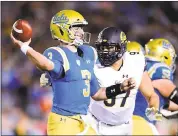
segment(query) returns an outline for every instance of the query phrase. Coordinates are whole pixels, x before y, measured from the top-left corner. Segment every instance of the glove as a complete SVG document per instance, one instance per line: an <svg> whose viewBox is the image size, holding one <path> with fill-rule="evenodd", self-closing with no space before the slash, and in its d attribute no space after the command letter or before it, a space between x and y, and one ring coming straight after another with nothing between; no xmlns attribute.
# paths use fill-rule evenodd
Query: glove
<svg viewBox="0 0 178 136"><path fill-rule="evenodd" d="M49 81L49 77L47 73L43 73L40 78L40 86L42 87L46 87L51 85L51 82Z"/></svg>
<svg viewBox="0 0 178 136"><path fill-rule="evenodd" d="M145 114L150 121L161 121L162 119L162 115L158 110L153 107L151 108L147 108L145 112Z"/></svg>

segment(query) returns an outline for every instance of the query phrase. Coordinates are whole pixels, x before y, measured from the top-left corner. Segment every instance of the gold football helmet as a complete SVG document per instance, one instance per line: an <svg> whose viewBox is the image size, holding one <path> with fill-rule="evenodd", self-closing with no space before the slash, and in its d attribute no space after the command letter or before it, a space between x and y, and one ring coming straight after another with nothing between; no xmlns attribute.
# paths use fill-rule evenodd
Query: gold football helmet
<svg viewBox="0 0 178 136"><path fill-rule="evenodd" d="M158 39L151 39L145 46L145 54L146 52L145 56L150 59L157 61L159 61L165 64L173 70L175 65L175 60L177 56L175 50L173 46L169 41L165 39L160 38Z"/></svg>
<svg viewBox="0 0 178 136"><path fill-rule="evenodd" d="M128 41L127 44L127 51L130 52L141 52L139 51L143 52L144 55L144 51L145 52L143 47L142 46L142 45L135 41Z"/></svg>
<svg viewBox="0 0 178 136"><path fill-rule="evenodd" d="M81 40L79 42L79 39L76 39L75 34L71 29L73 27L82 27L88 24L88 23L81 14L73 10L63 10L57 13L53 16L50 24L50 28L53 40L54 39L56 39L61 41L65 43L69 43L76 44L80 45L84 43L82 42L89 43L91 34L86 32L84 33L82 29L82 33L83 32Z"/></svg>

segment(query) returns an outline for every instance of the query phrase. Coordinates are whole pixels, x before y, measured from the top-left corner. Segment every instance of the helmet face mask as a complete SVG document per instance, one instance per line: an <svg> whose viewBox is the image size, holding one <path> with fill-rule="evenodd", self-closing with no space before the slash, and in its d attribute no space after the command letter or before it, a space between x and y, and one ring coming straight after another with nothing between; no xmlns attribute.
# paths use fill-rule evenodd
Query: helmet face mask
<svg viewBox="0 0 178 136"><path fill-rule="evenodd" d="M172 64L171 62L170 67L173 73L175 72L176 68L176 64L175 63L177 56L174 52L174 50L171 54L172 60Z"/></svg>
<svg viewBox="0 0 178 136"><path fill-rule="evenodd" d="M83 26L82 28L79 24L79 26L75 25L77 26L72 26L70 29L70 34L72 34L68 36L72 36L70 38L74 40L73 43L73 44L78 45L78 44L81 45L83 44L84 35Z"/></svg>
<svg viewBox="0 0 178 136"><path fill-rule="evenodd" d="M91 37L91 33L87 32L84 32L83 44L84 43L85 43L89 44L90 42Z"/></svg>
<svg viewBox="0 0 178 136"><path fill-rule="evenodd" d="M100 61L101 65L105 66L109 66L116 62L118 60L124 55L122 54L126 51L121 50L123 51L121 51L120 45L103 45L99 44L101 45L97 45L97 49L99 61Z"/></svg>
<svg viewBox="0 0 178 136"><path fill-rule="evenodd" d="M88 23L81 14L73 10L63 10L59 12L52 18L50 26L50 28L53 40L54 39L56 39L68 44L73 44L78 46L84 44L82 43L87 42L90 40L86 40L84 34L85 36L85 32L83 31L83 27L87 25Z"/></svg>
<svg viewBox="0 0 178 136"><path fill-rule="evenodd" d="M118 60L121 59L126 50L126 42L127 44L126 35L122 31L117 28L113 27L110 27L106 28L102 31L100 33L98 37L98 39L95 43L98 55L99 60L101 64L101 65L106 66L110 66Z"/></svg>

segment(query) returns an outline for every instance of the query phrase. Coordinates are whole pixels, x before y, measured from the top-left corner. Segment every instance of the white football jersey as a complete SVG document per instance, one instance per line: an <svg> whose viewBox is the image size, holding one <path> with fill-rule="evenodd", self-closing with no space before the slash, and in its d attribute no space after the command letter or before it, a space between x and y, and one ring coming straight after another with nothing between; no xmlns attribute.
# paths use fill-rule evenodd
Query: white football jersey
<svg viewBox="0 0 178 136"><path fill-rule="evenodd" d="M126 79L131 78L131 77L135 79L136 83L136 88L131 90L129 92L116 96L115 98L109 99L105 101L97 101L91 100L91 102L89 108L90 112L98 119L102 122L107 123L105 124L119 125L128 122L132 117L135 104L136 94L141 81L143 72L144 72L145 60L144 55L141 53L137 54L126 52L123 57L123 64L121 67L118 71L115 70L110 67L105 67L95 66L95 69L94 69L96 77L97 77L101 87L107 87L113 85L117 83L121 83Z"/></svg>

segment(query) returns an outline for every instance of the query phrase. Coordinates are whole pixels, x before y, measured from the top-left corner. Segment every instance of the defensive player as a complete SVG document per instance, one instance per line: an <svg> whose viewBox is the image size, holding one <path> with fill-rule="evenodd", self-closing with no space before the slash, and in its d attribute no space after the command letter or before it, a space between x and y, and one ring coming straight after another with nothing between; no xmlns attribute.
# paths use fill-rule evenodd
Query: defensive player
<svg viewBox="0 0 178 136"><path fill-rule="evenodd" d="M113 97L135 87L135 82L131 79L126 80L122 83L105 88L99 88L99 86L93 71L94 62L92 58L94 57L92 48L88 46L78 46L83 44L84 38L84 32L82 27L88 24L87 22L81 14L73 10L63 10L59 12L52 18L50 26L52 36L54 39L59 41L59 46L55 47L50 47L44 51L43 55L33 49L29 46L31 39L27 42L22 42L15 39L11 32L11 38L15 45L21 49L23 53L27 55L30 60L40 69L49 73L51 79L53 92L54 95L53 100L52 112L49 114L47 132L50 135L62 135L91 134L95 135L95 131L90 127L86 121L86 116L88 108L90 101L90 96L96 100L102 100Z"/></svg>
<svg viewBox="0 0 178 136"><path fill-rule="evenodd" d="M131 91L118 96L113 98L106 101L97 102L93 100L90 105L90 112L93 116L91 116L90 122L95 129L96 129L98 134L107 135L112 134L119 135L119 134L123 135L127 135L132 134L132 116L134 108L135 99L138 87L139 87L142 92L146 97L151 107L155 107L157 110L159 103L158 96L154 93L150 78L148 76L145 72L142 80L142 76L144 69L145 62L143 52L126 52L125 54L126 48L126 42L127 44L126 35L122 31L117 28L113 27L108 27L103 30L99 35L96 43L97 51L99 58L100 63L95 65L95 72L96 76L99 81L101 87L106 87L112 85L116 83L122 83L126 78L133 77L136 81L136 88ZM44 76L41 76L41 82L42 86L45 85L48 80L43 79ZM97 55L95 58L97 64ZM152 109L150 108L150 114Z"/></svg>
<svg viewBox="0 0 178 136"><path fill-rule="evenodd" d="M96 76L99 81L101 87L106 87L114 84L117 82L121 82L125 79L132 77L136 80L136 87L131 91L117 96L105 101L95 102L97 101L92 101L90 105L90 111L93 116L93 120L95 125L95 128L99 134L103 135L107 135L111 134L116 135L132 135L132 117L135 104L137 89L140 88L140 90L144 95L148 101L149 105L149 111L153 113L153 117L156 119L155 113L158 112L159 100L158 96L154 92L154 90L151 84L151 81L146 72L143 74L145 63L144 55L140 52L126 52L126 34L119 29L115 27L109 27L102 30L99 35L96 43L96 47L100 64L98 64L94 71ZM156 111L153 111L155 107Z"/></svg>
<svg viewBox="0 0 178 136"><path fill-rule="evenodd" d="M146 70L147 70L152 81L152 82L153 87L154 85L155 91L159 96L160 100L160 108L166 108L169 110L173 111L178 110L178 105L176 104L178 97L176 100L177 95L176 91L176 87L173 82L173 71L175 70L174 63L176 57L175 50L173 46L168 40L164 39L153 39L155 40L150 40L146 45L145 51L146 55L147 63ZM145 112L145 110L147 106L147 104L143 96L140 92L138 92L136 100L136 105L134 111L135 118L139 118L137 116L143 117L145 119L149 122L153 123L154 125L155 121L150 120L146 117ZM138 127L139 128L135 128L135 134L137 135L140 133L139 130L143 130ZM130 48L131 51L134 48L138 48L138 45L133 45L132 49ZM141 134L146 134L144 130ZM134 126L140 126L140 124L138 124Z"/></svg>

